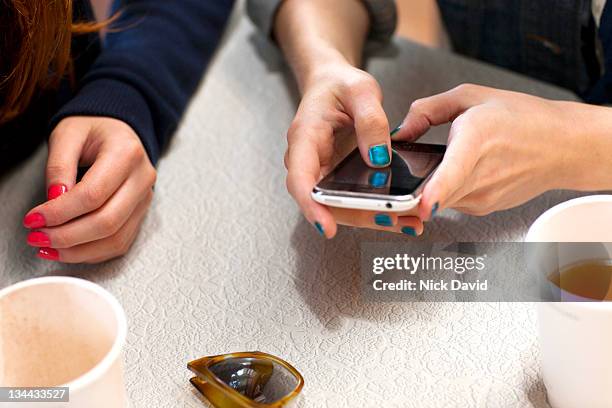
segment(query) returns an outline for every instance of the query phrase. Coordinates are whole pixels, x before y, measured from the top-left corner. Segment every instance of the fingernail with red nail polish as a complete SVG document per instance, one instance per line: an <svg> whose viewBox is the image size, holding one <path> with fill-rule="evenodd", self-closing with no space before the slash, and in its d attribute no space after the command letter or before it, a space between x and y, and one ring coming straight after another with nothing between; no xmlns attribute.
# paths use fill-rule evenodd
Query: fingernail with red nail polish
<svg viewBox="0 0 612 408"><path fill-rule="evenodd" d="M67 186L66 186L62 184L59 184L55 185L51 185L48 190L48 200L52 200L57 198L68 191Z"/></svg>
<svg viewBox="0 0 612 408"><path fill-rule="evenodd" d="M57 250L50 248L40 248L37 255L40 258L46 260L54 261L58 261L59 259L59 253Z"/></svg>
<svg viewBox="0 0 612 408"><path fill-rule="evenodd" d="M39 247L47 247L51 246L51 242L49 237L46 233L38 231L34 232L30 232L27 237L27 243L32 246Z"/></svg>
<svg viewBox="0 0 612 408"><path fill-rule="evenodd" d="M46 221L43 215L39 213L33 213L25 216L23 223L25 227L30 229L37 228L41 228L45 226L46 225Z"/></svg>

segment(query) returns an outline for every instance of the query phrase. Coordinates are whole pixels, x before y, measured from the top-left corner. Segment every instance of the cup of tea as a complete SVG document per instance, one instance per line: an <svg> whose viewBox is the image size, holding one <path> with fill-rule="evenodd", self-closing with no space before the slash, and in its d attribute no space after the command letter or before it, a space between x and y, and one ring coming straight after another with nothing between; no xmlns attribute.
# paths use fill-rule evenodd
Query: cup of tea
<svg viewBox="0 0 612 408"><path fill-rule="evenodd" d="M547 390L548 400L553 408L598 407L612 407L612 321L612 303L605 300L612 300L612 195L592 195L571 200L553 207L540 216L530 228L525 239L527 243L543 243L536 246L542 253L539 260L545 259L539 266L547 277L551 286L556 287L560 294L559 302L543 302L537 304L537 309L543 380ZM577 243L592 243L583 246Z"/></svg>
<svg viewBox="0 0 612 408"><path fill-rule="evenodd" d="M125 313L118 301L108 292L96 284L80 279L69 277L45 277L25 281L0 290L0 385L3 389L3 401L0 407L38 408L42 406L49 408L126 408L128 404L124 381L123 350L125 344L127 328ZM67 389L67 394L64 398L60 397L57 387ZM33 402L36 398L44 399L45 403ZM12 394L8 403L8 391Z"/></svg>

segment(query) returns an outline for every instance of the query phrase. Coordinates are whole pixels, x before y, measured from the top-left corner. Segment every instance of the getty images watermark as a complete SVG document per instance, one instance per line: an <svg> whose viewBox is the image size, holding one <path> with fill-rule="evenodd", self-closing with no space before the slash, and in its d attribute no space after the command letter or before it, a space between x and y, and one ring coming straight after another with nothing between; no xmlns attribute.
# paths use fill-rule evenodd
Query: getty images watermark
<svg viewBox="0 0 612 408"><path fill-rule="evenodd" d="M69 391L68 387L0 387L0 402L10 403L31 402L69 402Z"/></svg>
<svg viewBox="0 0 612 408"><path fill-rule="evenodd" d="M561 290L550 280L550 274L561 266L565 255L599 253L601 243L522 243L518 242L472 243L378 242L379 243L361 243L361 281L364 300L373 302L400 301L434 301L455 302L502 301L506 302L523 301L565 301Z"/></svg>
<svg viewBox="0 0 612 408"><path fill-rule="evenodd" d="M389 257L375 257L372 262L372 274L381 275L388 271L400 271L411 276L415 275L419 272L434 272L439 271L452 272L460 276L467 272L484 271L486 267L485 261L488 255L478 256L427 256L423 254L412 256L405 253ZM481 280L476 279L473 283L454 278L446 279L441 278L433 279L426 277L414 280L404 278L397 281L388 282L381 278L375 279L372 284L373 289L377 291L395 290L420 291L488 291L488 279Z"/></svg>

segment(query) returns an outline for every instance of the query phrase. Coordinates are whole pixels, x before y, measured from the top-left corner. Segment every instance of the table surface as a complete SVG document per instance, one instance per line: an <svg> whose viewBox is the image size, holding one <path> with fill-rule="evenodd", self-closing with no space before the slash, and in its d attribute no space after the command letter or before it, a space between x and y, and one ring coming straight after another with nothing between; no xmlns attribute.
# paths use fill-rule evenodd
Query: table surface
<svg viewBox="0 0 612 408"><path fill-rule="evenodd" d="M284 136L297 105L298 93L278 51L257 33L249 21L238 14L219 53L160 167L155 201L132 251L124 258L96 266L67 266L39 261L25 244L26 231L20 226L23 213L44 198L44 151L0 181L0 256L0 288L31 277L55 274L78 276L97 282L120 298L130 320L126 356L127 384L133 407L201 407L207 405L190 386L186 362L197 357L234 351L262 350L285 358L302 372L306 382L298 407L501 407L546 406L544 389L540 377L534 310L531 304L486 303L472 304L438 303L363 303L359 297L359 243L390 240L410 245L411 238L387 233L342 228L335 240L324 241L304 219L285 190L282 160L286 144ZM391 47L369 59L368 68L380 81L385 93L385 108L392 123L398 122L414 99L445 90L462 82L480 83L560 99L575 98L567 92L462 58L397 39ZM552 191L516 209L479 218L445 210L419 239L435 241L520 241L535 218L548 208L577 194ZM445 142L446 127L427 135L427 140Z"/></svg>

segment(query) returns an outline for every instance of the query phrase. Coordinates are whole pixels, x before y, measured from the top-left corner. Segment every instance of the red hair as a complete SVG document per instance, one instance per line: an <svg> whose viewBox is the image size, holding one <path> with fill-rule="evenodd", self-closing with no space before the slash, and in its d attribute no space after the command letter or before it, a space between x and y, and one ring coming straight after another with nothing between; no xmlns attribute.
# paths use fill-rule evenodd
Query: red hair
<svg viewBox="0 0 612 408"><path fill-rule="evenodd" d="M15 118L24 112L38 92L57 87L63 77L71 71L71 41L73 35L98 31L106 26L112 19L101 23L81 22L73 22L73 0L0 0L0 26L2 30L0 41L0 124Z"/></svg>

